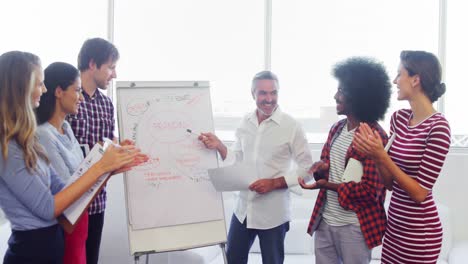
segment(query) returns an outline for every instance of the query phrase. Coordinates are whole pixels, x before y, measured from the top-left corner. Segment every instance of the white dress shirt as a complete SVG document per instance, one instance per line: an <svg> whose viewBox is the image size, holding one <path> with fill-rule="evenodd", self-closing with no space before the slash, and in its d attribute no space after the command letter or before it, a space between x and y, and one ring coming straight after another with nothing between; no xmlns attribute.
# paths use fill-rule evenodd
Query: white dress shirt
<svg viewBox="0 0 468 264"><path fill-rule="evenodd" d="M305 134L299 123L289 115L282 112L278 107L273 115L259 124L257 118L256 111L245 116L235 134L236 140L232 147L228 149L224 164L238 162L246 162L255 164L257 177L263 179L279 178L284 176L288 187L292 187L298 184L297 178L298 173L293 168L307 170L313 163ZM265 194L258 194L252 191L240 191L238 203L234 213L241 223L247 218L247 228L266 230L276 227L290 220L290 199L289 188L274 190Z"/></svg>

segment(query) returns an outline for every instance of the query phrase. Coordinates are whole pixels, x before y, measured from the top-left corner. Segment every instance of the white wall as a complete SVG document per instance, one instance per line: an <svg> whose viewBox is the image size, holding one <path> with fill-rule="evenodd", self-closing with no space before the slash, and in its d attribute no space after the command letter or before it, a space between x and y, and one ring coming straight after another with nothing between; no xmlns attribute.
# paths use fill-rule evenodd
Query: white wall
<svg viewBox="0 0 468 264"><path fill-rule="evenodd" d="M449 153L442 172L437 181L433 191L436 202L439 202L444 204L450 208L453 235L455 243L462 241L468 241L468 230L467 226L468 220L468 205L467 200L468 188L468 151L461 149L452 149Z"/></svg>
<svg viewBox="0 0 468 264"><path fill-rule="evenodd" d="M111 179L109 181L107 187L107 208L105 214L105 220L101 246L100 260L99 263L107 263L124 264L133 263L133 257L130 255L127 228L127 218L125 204L125 195L122 175L116 175Z"/></svg>

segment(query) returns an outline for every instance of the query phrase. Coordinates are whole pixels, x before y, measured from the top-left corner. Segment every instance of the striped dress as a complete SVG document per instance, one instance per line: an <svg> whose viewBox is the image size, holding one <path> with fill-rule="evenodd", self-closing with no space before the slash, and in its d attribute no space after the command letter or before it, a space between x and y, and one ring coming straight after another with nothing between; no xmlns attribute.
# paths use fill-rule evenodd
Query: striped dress
<svg viewBox="0 0 468 264"><path fill-rule="evenodd" d="M395 181L388 214L388 222L383 244L382 263L436 263L442 246L442 228L437 209L433 199L432 190L441 170L450 145L450 130L448 122L441 113L435 113L417 125L409 126L412 115L412 110L404 109L394 113L391 120L391 134L396 133L396 137L389 152L390 157L405 173L417 181L420 186L430 191L425 200L419 204L413 201L405 191Z"/></svg>

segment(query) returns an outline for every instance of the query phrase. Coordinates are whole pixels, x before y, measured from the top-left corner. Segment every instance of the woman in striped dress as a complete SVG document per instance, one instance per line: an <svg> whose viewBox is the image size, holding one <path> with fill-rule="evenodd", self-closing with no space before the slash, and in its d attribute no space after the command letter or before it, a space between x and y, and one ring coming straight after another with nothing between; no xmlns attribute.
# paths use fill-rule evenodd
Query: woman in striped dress
<svg viewBox="0 0 468 264"><path fill-rule="evenodd" d="M420 51L403 51L400 56L401 60L397 75L394 81L398 89L398 100L408 100L412 109L403 109L395 112L391 119L390 135L396 134L395 139L388 153L383 149L379 135L365 124L360 125L360 132L355 135L354 146L360 151L374 159L387 189L393 190L388 215L388 222L383 244L382 263L436 263L441 249L442 241L442 228L437 209L433 200L432 189L438 177L449 149L451 136L448 122L442 114L437 112L432 105L445 91L445 84L441 83L441 67L437 58L431 53Z"/></svg>

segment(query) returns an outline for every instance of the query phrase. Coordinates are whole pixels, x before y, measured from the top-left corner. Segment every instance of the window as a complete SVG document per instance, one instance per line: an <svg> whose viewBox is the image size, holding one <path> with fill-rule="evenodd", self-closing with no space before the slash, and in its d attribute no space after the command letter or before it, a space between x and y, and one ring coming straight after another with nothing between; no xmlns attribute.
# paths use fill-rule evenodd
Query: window
<svg viewBox="0 0 468 264"><path fill-rule="evenodd" d="M351 56L370 56L384 62L391 79L395 77L399 61L400 51L410 49L425 50L437 54L438 46L438 4L438 0L392 1L381 1L365 0L353 1L333 0L320 2L303 0L273 1L272 20L272 70L278 74L281 87L279 103L285 111L301 120L308 135L309 143L323 143L332 124L338 120L335 110L335 103L333 98L338 84L331 75L331 69L335 63ZM388 117L396 110L404 107L409 108L408 102L397 102L395 91L391 100L391 105L387 113ZM385 129L389 130L389 117L381 123ZM460 32L463 24L459 24Z"/></svg>
<svg viewBox="0 0 468 264"><path fill-rule="evenodd" d="M466 102L468 95L467 81L465 80L466 72L465 66L468 59L468 40L465 36L466 24L468 24L468 19L466 12L468 5L465 1L450 1L447 6L447 41L446 46L447 52L445 74L445 80L447 87L444 104L446 117L450 123L452 135L452 146L468 147L468 122L466 122L466 115L462 109Z"/></svg>
<svg viewBox="0 0 468 264"><path fill-rule="evenodd" d="M271 69L279 76L281 88L279 102L282 108L302 122L311 143L323 143L331 124L337 120L333 97L337 84L330 72L334 64L350 56L372 56L384 62L391 79L395 76L401 49L425 50L438 54L439 0L387 1L357 0L353 1L336 0L324 1L291 0L287 1L272 0L272 43L271 58L265 58L265 14L265 1L229 1L203 0L146 1L114 0L115 12L114 41L122 56L118 65L118 80L124 81L193 80L208 80L211 84L212 101L216 129L223 139L229 140L242 115L256 107L250 95L250 84L252 76L265 67L264 61L271 61ZM0 44L0 53L12 50L23 50L33 52L41 57L44 67L54 61L64 61L76 65L77 53L86 38L107 36L108 1L13 0L0 3L0 33L4 36ZM457 109L468 95L468 89L464 89L462 66L468 59L467 40L461 36L468 21L463 12L468 6L464 1L450 1L448 5L446 66L445 73L447 88L443 110L451 124L455 146L468 146L468 122L454 122L463 117ZM385 128L389 127L388 117L394 110L408 106L406 102L398 102L393 95L387 117L382 123Z"/></svg>
<svg viewBox="0 0 468 264"><path fill-rule="evenodd" d="M73 65L77 66L77 57L82 44L87 38L100 37L105 38L107 34L107 13L108 7L106 1L83 0L77 1L45 0L40 1L30 0L16 0L14 1L1 1L0 6L0 34L2 38L0 42L0 54L13 50L18 50L32 52L40 57L44 68L51 63L57 61L67 62ZM3 213L0 209L0 225L6 221Z"/></svg>
<svg viewBox="0 0 468 264"><path fill-rule="evenodd" d="M12 50L19 50L31 52L40 57L44 68L51 63L57 61L67 62L73 65L77 66L77 56L84 41L89 38L96 37L106 38L107 34L107 1L101 1L86 0L74 1L46 0L39 1L28 0L18 0L14 1L2 1L0 5L0 32L2 39L0 42L0 54Z"/></svg>
<svg viewBox="0 0 468 264"><path fill-rule="evenodd" d="M251 1L247 0L231 1L203 0L197 1L187 0L135 2L128 0L116 1L115 24L115 43L120 50L121 56L118 67L118 79L122 81L167 81L206 80L210 81L213 110L217 133L227 132L229 135L220 135L224 139L231 139L233 130L237 127L241 116L249 109L254 109L255 105L250 94L250 82L254 74L263 69L264 8L263 1Z"/></svg>

